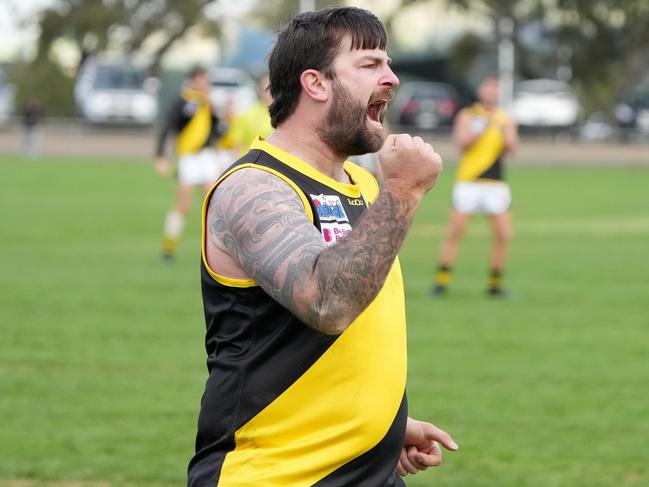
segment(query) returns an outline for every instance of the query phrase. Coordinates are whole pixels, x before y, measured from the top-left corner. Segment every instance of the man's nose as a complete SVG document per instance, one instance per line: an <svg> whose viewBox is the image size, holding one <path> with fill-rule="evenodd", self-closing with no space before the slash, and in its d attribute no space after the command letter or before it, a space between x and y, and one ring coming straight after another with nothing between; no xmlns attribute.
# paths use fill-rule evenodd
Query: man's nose
<svg viewBox="0 0 649 487"><path fill-rule="evenodd" d="M389 66L387 66L386 71L384 75L380 81L381 86L390 88L394 88L398 87L400 83L399 79Z"/></svg>

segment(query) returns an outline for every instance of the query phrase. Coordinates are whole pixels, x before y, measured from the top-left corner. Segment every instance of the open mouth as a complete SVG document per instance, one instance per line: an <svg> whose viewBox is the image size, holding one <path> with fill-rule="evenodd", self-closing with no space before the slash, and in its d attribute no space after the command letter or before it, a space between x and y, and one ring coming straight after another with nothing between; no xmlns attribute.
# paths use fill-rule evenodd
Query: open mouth
<svg viewBox="0 0 649 487"><path fill-rule="evenodd" d="M367 114L370 119L371 120L381 125L384 118L386 105L387 107L388 100L384 99L379 99L381 100L376 100L369 104L367 111Z"/></svg>

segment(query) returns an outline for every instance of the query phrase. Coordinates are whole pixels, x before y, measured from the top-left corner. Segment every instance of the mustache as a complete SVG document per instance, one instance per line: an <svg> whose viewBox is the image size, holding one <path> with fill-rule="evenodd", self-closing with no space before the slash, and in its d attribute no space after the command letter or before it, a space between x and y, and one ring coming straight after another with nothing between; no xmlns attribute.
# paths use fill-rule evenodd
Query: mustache
<svg viewBox="0 0 649 487"><path fill-rule="evenodd" d="M395 90L391 88L385 92L375 96L372 96L368 104L369 105L379 102L384 102L388 103L392 101L394 99L395 95Z"/></svg>

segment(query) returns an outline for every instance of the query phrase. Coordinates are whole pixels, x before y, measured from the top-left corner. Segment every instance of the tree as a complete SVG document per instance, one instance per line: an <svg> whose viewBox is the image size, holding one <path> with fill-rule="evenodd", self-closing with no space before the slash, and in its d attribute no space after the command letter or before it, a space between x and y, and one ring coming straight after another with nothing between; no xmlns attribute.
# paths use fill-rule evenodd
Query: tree
<svg viewBox="0 0 649 487"><path fill-rule="evenodd" d="M559 13L551 19L558 40L572 50L572 66L575 78L578 82L588 111L603 110L610 110L615 98L649 74L649 64L647 56L647 45L649 45L649 2L633 0L555 0Z"/></svg>
<svg viewBox="0 0 649 487"><path fill-rule="evenodd" d="M275 32L277 32L296 15L299 13L299 0L263 0L263 4L264 8L256 11L251 14L251 19L263 27ZM330 0L315 0L315 5L316 11L330 6L340 4L340 1ZM262 0L257 0L261 3Z"/></svg>
<svg viewBox="0 0 649 487"><path fill-rule="evenodd" d="M159 76L163 57L173 44L192 28L198 28L206 35L218 37L220 33L219 23L208 20L205 12L207 5L223 3L218 0L55 0L50 7L41 11L36 17L22 20L22 26L35 22L40 30L35 59L29 63L18 63L11 72L11 78L17 87L17 98L19 102L34 97L40 98L48 114L52 115L67 116L74 114L73 91L73 77L89 57L110 50L126 57L146 53L147 62L146 71L151 76ZM56 45L62 41L71 44L78 53L78 61L68 70L64 70L54 55Z"/></svg>
<svg viewBox="0 0 649 487"><path fill-rule="evenodd" d="M8 73L9 80L16 88L16 113L20 113L21 108L25 106L26 102L31 99L38 99L48 116L73 116L75 111L73 97L73 79L66 75L59 69L61 68L48 59L43 60L45 61L28 63L23 62L12 65Z"/></svg>
<svg viewBox="0 0 649 487"><path fill-rule="evenodd" d="M446 0L449 4L464 11L479 12L492 19L495 26L500 18L508 16L514 20L514 41L516 48L517 73L524 78L537 77L543 74L534 61L542 57L545 64L553 63L556 69L560 63L568 63L572 72L572 82L577 88L587 113L599 110L611 111L616 97L648 74L649 68L645 47L649 44L649 2L634 0ZM522 29L535 23L541 26L545 43L553 46L550 55L538 52L538 46L532 49L522 46L519 35Z"/></svg>
<svg viewBox="0 0 649 487"><path fill-rule="evenodd" d="M48 58L56 41L65 40L72 43L78 51L79 59L75 71L81 67L88 57L102 52L110 48L128 56L141 52L146 43L156 35L161 41L151 55L148 70L150 75L158 75L162 58L169 48L193 26L199 26L209 33L218 35L218 24L208 21L204 13L204 8L215 0L58 0L54 5L41 13L39 23L41 32L38 41L37 60Z"/></svg>

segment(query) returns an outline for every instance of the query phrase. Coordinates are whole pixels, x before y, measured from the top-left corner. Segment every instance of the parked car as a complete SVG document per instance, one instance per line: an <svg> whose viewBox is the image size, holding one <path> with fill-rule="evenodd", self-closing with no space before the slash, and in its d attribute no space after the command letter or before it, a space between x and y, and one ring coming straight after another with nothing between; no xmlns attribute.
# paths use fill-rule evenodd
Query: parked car
<svg viewBox="0 0 649 487"><path fill-rule="evenodd" d="M0 70L0 127L4 127L8 125L14 112L14 91L13 86L7 84L4 78L4 74Z"/></svg>
<svg viewBox="0 0 649 487"><path fill-rule="evenodd" d="M100 124L118 124L151 125L156 119L158 112L155 83L147 82L141 72L127 61L101 61L93 58L85 62L77 77L74 90L75 102L80 115L91 123Z"/></svg>
<svg viewBox="0 0 649 487"><path fill-rule="evenodd" d="M642 134L649 135L649 82L637 85L632 88L623 96L621 102L615 106L615 117L618 125L623 129L632 129Z"/></svg>
<svg viewBox="0 0 649 487"><path fill-rule="evenodd" d="M256 84L252 77L245 71L237 68L216 66L210 69L208 74L212 87L210 98L216 110L222 117L228 113L233 114L239 113L254 104L257 98Z"/></svg>
<svg viewBox="0 0 649 487"><path fill-rule="evenodd" d="M595 112L585 120L579 132L582 139L590 141L600 141L609 139L615 135L614 127L610 124L606 113L602 112Z"/></svg>
<svg viewBox="0 0 649 487"><path fill-rule="evenodd" d="M577 125L580 115L580 106L576 96L570 86L564 81L549 79L535 79L520 82L515 91L512 110L512 114L521 129L541 129L555 131L562 131L573 128Z"/></svg>
<svg viewBox="0 0 649 487"><path fill-rule="evenodd" d="M454 87L446 83L425 81L412 81L403 83L399 88L393 104L394 122L400 125L414 126L419 129L428 130L443 125L450 125L459 108L459 97Z"/></svg>

